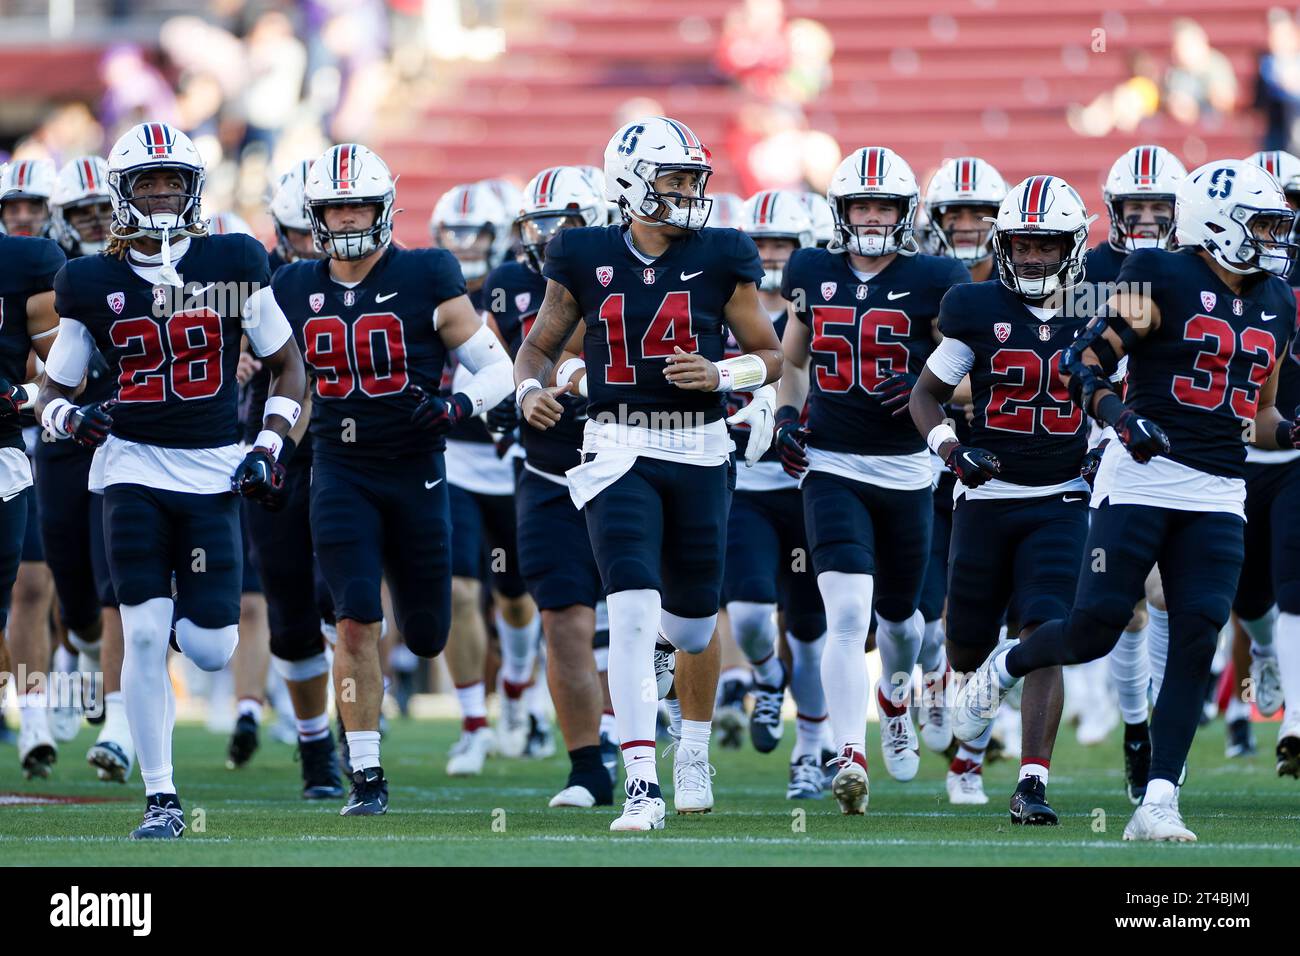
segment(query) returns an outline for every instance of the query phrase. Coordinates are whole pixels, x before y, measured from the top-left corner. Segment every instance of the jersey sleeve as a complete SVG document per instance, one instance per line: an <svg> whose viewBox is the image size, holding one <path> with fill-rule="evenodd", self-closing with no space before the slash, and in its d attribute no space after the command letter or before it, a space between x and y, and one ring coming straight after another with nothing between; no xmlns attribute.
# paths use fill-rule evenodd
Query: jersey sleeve
<svg viewBox="0 0 1300 956"><path fill-rule="evenodd" d="M258 357L264 357L278 351L292 335L292 329L274 294L272 287L268 285L260 288L246 301L243 310L243 327L253 351Z"/></svg>
<svg viewBox="0 0 1300 956"><path fill-rule="evenodd" d="M979 311L973 286L968 284L956 285L948 290L941 300L938 321L938 329L944 339L953 338L964 343L968 346L972 345L973 320L978 320L978 316L971 315Z"/></svg>
<svg viewBox="0 0 1300 956"><path fill-rule="evenodd" d="M437 304L465 295L467 291L465 280L459 264L452 253L443 249L426 250L428 254L429 278L432 299Z"/></svg>
<svg viewBox="0 0 1300 956"><path fill-rule="evenodd" d="M248 281L256 284L259 289L270 285L271 274L269 257L264 247L254 237L246 237L246 266Z"/></svg>
<svg viewBox="0 0 1300 956"><path fill-rule="evenodd" d="M68 276L69 271L65 263L53 277L52 285L55 293L55 312L61 316L76 316L81 314L75 294L75 285Z"/></svg>
<svg viewBox="0 0 1300 956"><path fill-rule="evenodd" d="M764 273L762 262L755 243L750 236L738 230L731 230L733 237L731 272L737 284L747 282L756 284L762 280Z"/></svg>
<svg viewBox="0 0 1300 956"><path fill-rule="evenodd" d="M31 281L31 294L38 294L51 290L54 286L54 280L67 262L66 256L60 246L55 241L47 239L32 240L38 244L27 274Z"/></svg>
<svg viewBox="0 0 1300 956"><path fill-rule="evenodd" d="M546 257L542 273L544 277L560 284L577 300L577 286L571 252L572 238L568 230L560 230L546 245Z"/></svg>
<svg viewBox="0 0 1300 956"><path fill-rule="evenodd" d="M517 350L520 338L520 328L519 313L514 304L509 277L512 264L506 263L495 268L489 275L484 285L484 296L483 301L487 312L492 318L511 355Z"/></svg>
<svg viewBox="0 0 1300 956"><path fill-rule="evenodd" d="M967 268L955 259L951 260L946 259L948 266L948 274L946 277L946 284L950 287L965 284L969 284L973 281Z"/></svg>
<svg viewBox="0 0 1300 956"><path fill-rule="evenodd" d="M792 312L797 319L805 324L809 324L806 312L807 295L801 292L802 284L803 265L806 259L803 249L796 249L786 263L783 273L781 291L781 295L795 306Z"/></svg>

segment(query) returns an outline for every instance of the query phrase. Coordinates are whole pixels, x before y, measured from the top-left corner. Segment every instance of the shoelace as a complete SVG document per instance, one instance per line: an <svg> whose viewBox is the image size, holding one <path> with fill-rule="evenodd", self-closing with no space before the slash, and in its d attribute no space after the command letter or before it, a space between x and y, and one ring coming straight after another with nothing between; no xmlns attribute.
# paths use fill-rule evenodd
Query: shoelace
<svg viewBox="0 0 1300 956"><path fill-rule="evenodd" d="M761 691L756 693L752 719L757 723L769 726L779 725L781 721L781 709L784 696L784 692L773 692Z"/></svg>
<svg viewBox="0 0 1300 956"><path fill-rule="evenodd" d="M716 769L698 752L684 750L680 752L687 755L686 759L674 762L674 786L679 790L697 790L705 788L708 784L710 778L716 775ZM675 741L670 749L677 745Z"/></svg>
<svg viewBox="0 0 1300 956"><path fill-rule="evenodd" d="M819 791L823 788L824 778L816 757L805 756L792 766L793 783L808 785Z"/></svg>
<svg viewBox="0 0 1300 956"><path fill-rule="evenodd" d="M170 828L174 824L179 826L182 831L187 828L183 818L183 810L179 807L168 805L166 806L155 804L147 808L142 825L142 829L153 829L165 827Z"/></svg>
<svg viewBox="0 0 1300 956"><path fill-rule="evenodd" d="M892 741L892 750L896 754L910 750L910 726L907 716L903 714L895 717L889 718L884 725L884 731Z"/></svg>
<svg viewBox="0 0 1300 956"><path fill-rule="evenodd" d="M991 671L986 673L982 667L971 677L967 702L967 710L983 717L988 715L993 711L994 689L994 682L997 678Z"/></svg>
<svg viewBox="0 0 1300 956"><path fill-rule="evenodd" d="M649 793L649 781L642 779L633 779L629 778L626 783L625 790L626 797L623 812L623 816L650 813L653 808L653 798Z"/></svg>
<svg viewBox="0 0 1300 956"><path fill-rule="evenodd" d="M971 793L982 791L982 774L975 770L968 770L959 775L959 787L961 791Z"/></svg>
<svg viewBox="0 0 1300 956"><path fill-rule="evenodd" d="M1176 806L1156 803L1151 805L1151 815L1155 817L1159 822L1186 829Z"/></svg>

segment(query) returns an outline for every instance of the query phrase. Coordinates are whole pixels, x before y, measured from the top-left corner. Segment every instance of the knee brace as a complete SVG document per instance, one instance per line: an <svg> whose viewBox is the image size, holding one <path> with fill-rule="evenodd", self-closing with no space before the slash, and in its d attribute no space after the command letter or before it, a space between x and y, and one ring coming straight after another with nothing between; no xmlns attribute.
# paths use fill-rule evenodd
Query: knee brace
<svg viewBox="0 0 1300 956"><path fill-rule="evenodd" d="M684 618L662 609L661 614L661 628L666 639L677 649L692 654L698 654L708 647L715 629L717 614L701 618Z"/></svg>
<svg viewBox="0 0 1300 956"><path fill-rule="evenodd" d="M238 625L210 628L200 627L187 618L181 618L175 624L176 640L182 652L202 670L211 672L221 670L230 660L237 646L239 637Z"/></svg>
<svg viewBox="0 0 1300 956"><path fill-rule="evenodd" d="M301 682L309 680L329 672L330 666L328 656L322 652L306 659L294 661L289 661L273 655L271 659L272 665L277 674L284 680L288 682Z"/></svg>
<svg viewBox="0 0 1300 956"><path fill-rule="evenodd" d="M777 635L775 605L762 603L735 601L727 604L727 610L734 636L741 651L750 662L765 660L773 652Z"/></svg>

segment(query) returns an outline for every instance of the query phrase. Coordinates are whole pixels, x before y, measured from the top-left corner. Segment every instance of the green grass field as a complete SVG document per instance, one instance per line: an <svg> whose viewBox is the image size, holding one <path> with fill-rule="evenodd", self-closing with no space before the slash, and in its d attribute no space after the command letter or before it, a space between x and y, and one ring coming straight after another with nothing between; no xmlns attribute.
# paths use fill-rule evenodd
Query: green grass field
<svg viewBox="0 0 1300 956"><path fill-rule="evenodd" d="M175 745L177 782L193 827L197 810L203 810L203 833L192 830L177 844L134 844L124 838L142 817L143 797L138 780L124 786L99 783L82 758L94 735L89 728L61 750L61 760L50 780L23 782L13 747L0 747L0 858L8 865L630 865L1170 865L1293 865L1300 860L1300 783L1275 777L1272 756L1277 724L1256 725L1261 754L1245 761L1225 761L1221 722L1202 729L1192 755L1190 783L1181 800L1188 821L1201 840L1194 846L1134 845L1120 841L1131 808L1123 794L1118 735L1099 748L1081 749L1067 731L1054 760L1050 795L1063 820L1060 828L1027 830L1010 825L1005 810L1016 768L1002 761L987 769L988 807L955 809L946 802L943 759L924 752L920 776L910 784L893 783L880 766L875 726L871 727L872 794L866 818L842 818L833 800L795 803L784 798L786 744L776 755L714 749L716 810L706 816L669 817L666 830L646 835L608 833L612 810L549 810L546 800L564 784L564 755L538 762L491 760L481 779L452 781L441 770L456 728L451 722L396 722L384 741L385 767L391 782L391 811L383 818L340 818L336 804L310 805L298 798L298 770L291 748L266 739L250 767L234 773L223 767L224 740L195 726L178 727ZM120 802L31 806L13 803L12 793L113 799Z"/></svg>

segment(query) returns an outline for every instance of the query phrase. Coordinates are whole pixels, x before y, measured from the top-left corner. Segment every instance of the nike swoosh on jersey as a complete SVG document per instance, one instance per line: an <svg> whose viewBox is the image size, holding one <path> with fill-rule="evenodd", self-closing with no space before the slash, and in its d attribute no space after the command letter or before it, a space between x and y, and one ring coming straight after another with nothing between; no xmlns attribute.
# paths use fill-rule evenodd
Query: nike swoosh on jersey
<svg viewBox="0 0 1300 956"><path fill-rule="evenodd" d="M688 274L684 272L680 274L680 281L686 281L702 274L703 270L702 270Z"/></svg>
<svg viewBox="0 0 1300 956"><path fill-rule="evenodd" d="M903 292L889 292L887 295L888 300L892 301L906 296L911 295L910 291Z"/></svg>
<svg viewBox="0 0 1300 956"><path fill-rule="evenodd" d="M191 294L192 297L196 297L200 295L213 288L217 283L213 282L197 290Z"/></svg>
<svg viewBox="0 0 1300 956"><path fill-rule="evenodd" d="M1270 321L1276 318L1276 314L1269 315L1271 314L1261 312L1261 318L1265 321Z"/></svg>
<svg viewBox="0 0 1300 956"><path fill-rule="evenodd" d="M427 489L431 489L437 486L443 480L440 478L436 480L431 482L427 481L424 482L424 487Z"/></svg>
<svg viewBox="0 0 1300 956"><path fill-rule="evenodd" d="M396 291L391 293L383 294L376 294L375 299L375 303L381 303L390 299L398 294Z"/></svg>
<svg viewBox="0 0 1300 956"><path fill-rule="evenodd" d="M1081 496L1073 497L1069 495L1063 495L1063 502L1071 502L1082 501L1086 500L1086 496Z"/></svg>

